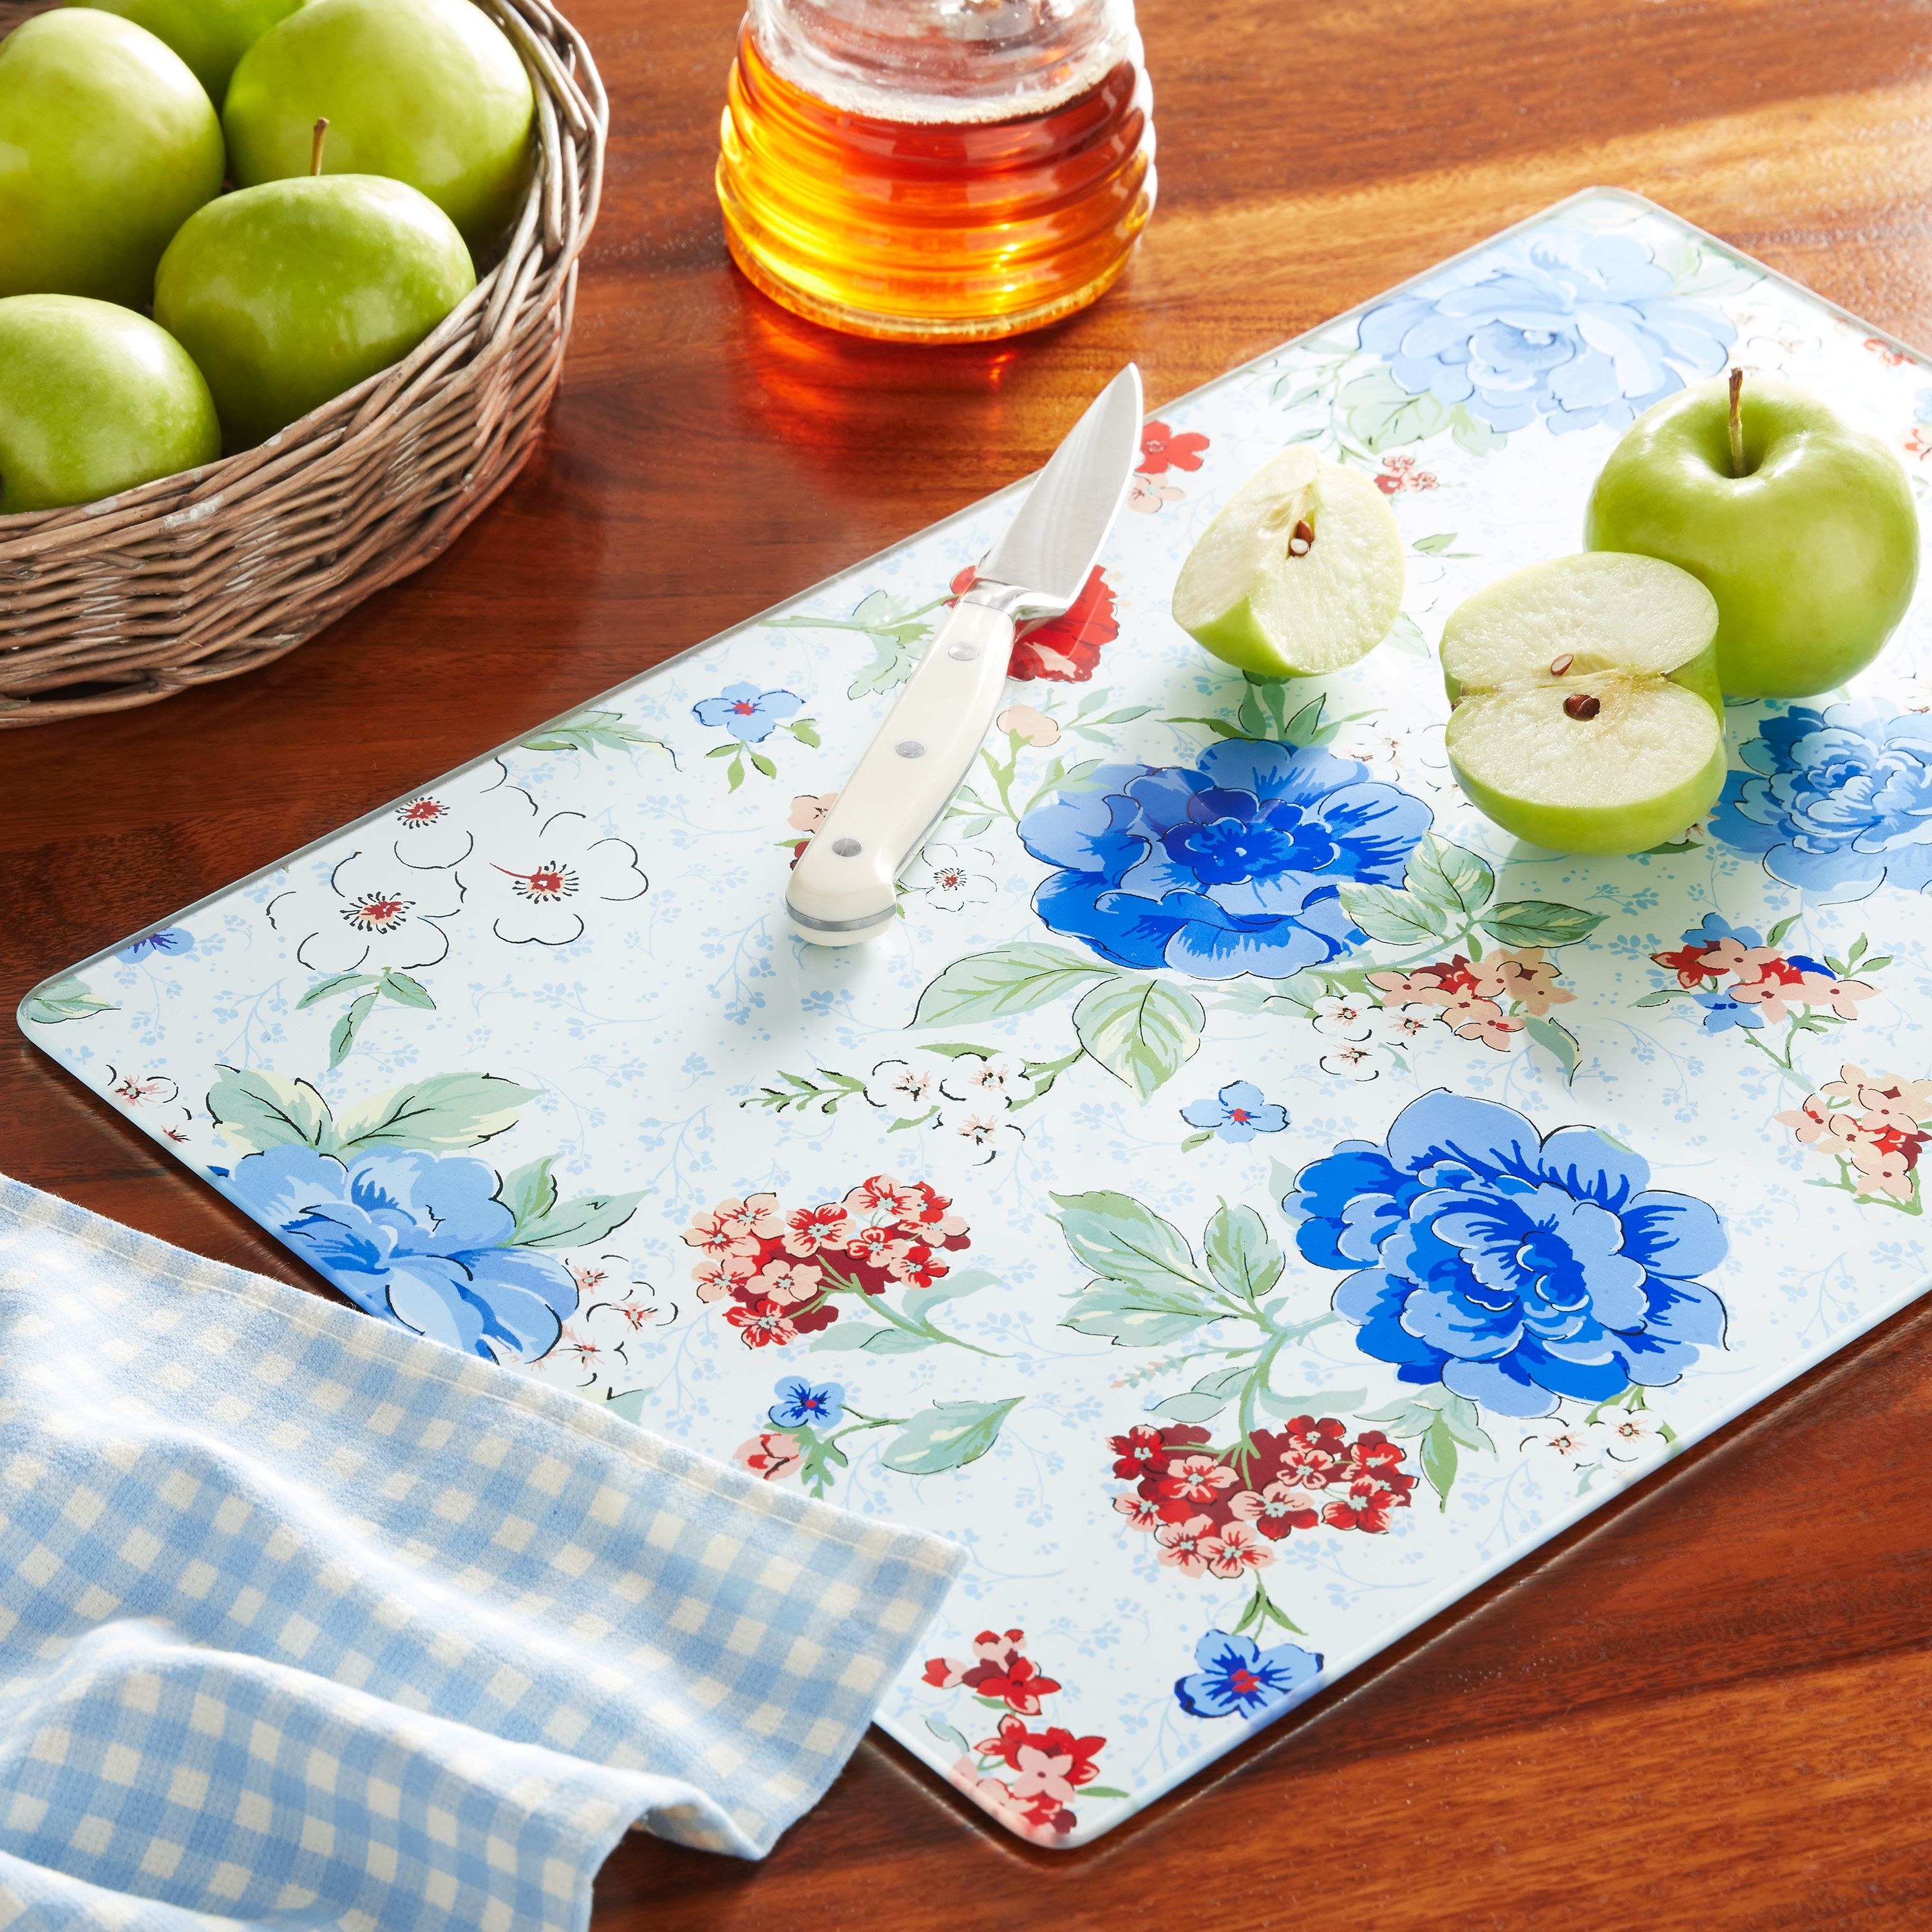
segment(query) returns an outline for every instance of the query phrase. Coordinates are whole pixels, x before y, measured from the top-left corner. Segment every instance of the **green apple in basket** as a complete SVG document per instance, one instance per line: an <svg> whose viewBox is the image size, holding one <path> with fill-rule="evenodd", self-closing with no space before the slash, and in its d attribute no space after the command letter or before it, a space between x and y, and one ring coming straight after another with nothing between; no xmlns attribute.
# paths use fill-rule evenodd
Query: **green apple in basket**
<svg viewBox="0 0 1932 1932"><path fill-rule="evenodd" d="M303 0L62 0L62 4L94 7L130 20L161 39L190 67L218 110L224 99L235 65L257 38L302 3Z"/></svg>
<svg viewBox="0 0 1932 1932"><path fill-rule="evenodd" d="M1172 606L1175 620L1210 652L1245 672L1273 680L1334 671L1360 660L1385 637L1399 614L1405 581L1404 543L1386 499L1370 479L1354 470L1321 463L1310 450L1294 448L1268 463L1220 512L1190 552L1177 581Z"/></svg>
<svg viewBox="0 0 1932 1932"><path fill-rule="evenodd" d="M1528 842L1561 851L1606 854L1639 852L1678 836L1716 802L1725 778L1723 705L1716 674L1717 602L1696 578L1666 562L1636 554L1587 554L1530 566L1493 582L1462 602L1445 625L1440 654L1451 709L1445 740L1450 766L1466 796L1498 826Z"/></svg>
<svg viewBox="0 0 1932 1932"><path fill-rule="evenodd" d="M224 173L224 146L216 113L194 74L166 44L142 28L108 12L76 8L34 16L0 42L0 296L56 292L142 307L150 300L155 267L170 239L186 218L219 192Z"/></svg>
<svg viewBox="0 0 1932 1932"><path fill-rule="evenodd" d="M59 294L0 298L0 515L90 502L212 460L220 454L220 434L213 404L202 376L182 346L148 319L117 304Z"/></svg>
<svg viewBox="0 0 1932 1932"><path fill-rule="evenodd" d="M457 227L433 202L404 183L376 176L315 174L234 191L205 206L184 225L164 256L156 279L155 317L188 350L208 380L230 448L249 447L405 356L422 342L476 285L472 260ZM322 158L324 128L311 132L316 159Z"/></svg>
<svg viewBox="0 0 1932 1932"><path fill-rule="evenodd" d="M1816 694L1843 683L1874 660L1908 610L1916 580L1920 534L1912 488L1898 456L1878 438L1855 429L1819 398L1778 376L1735 372L1657 404L1628 431L1604 465L1588 500L1585 542L1590 550L1642 553L1670 561L1696 575L1714 594L1720 614L1717 668L1724 691L1733 697L1792 698Z"/></svg>
<svg viewBox="0 0 1932 1932"><path fill-rule="evenodd" d="M525 67L506 34L470 0L311 0L264 34L240 61L230 86L223 117L232 172L240 187L304 175L309 171L310 129L319 118L330 122L328 166L332 172L388 176L410 184L441 207L481 254L515 213L530 176L535 97Z"/></svg>

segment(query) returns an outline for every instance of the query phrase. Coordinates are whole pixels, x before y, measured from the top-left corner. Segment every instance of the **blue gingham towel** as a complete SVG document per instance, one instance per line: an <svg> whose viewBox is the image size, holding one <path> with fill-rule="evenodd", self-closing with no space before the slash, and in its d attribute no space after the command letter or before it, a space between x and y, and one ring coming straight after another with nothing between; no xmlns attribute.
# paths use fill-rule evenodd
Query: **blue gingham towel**
<svg viewBox="0 0 1932 1932"><path fill-rule="evenodd" d="M202 1260L0 1177L0 1928L337 1928L354 1932L532 1932L584 1926L596 1867L632 1823L684 1844L756 1857L823 1793L964 1560L955 1546L772 1489L553 1390L264 1279Z"/></svg>

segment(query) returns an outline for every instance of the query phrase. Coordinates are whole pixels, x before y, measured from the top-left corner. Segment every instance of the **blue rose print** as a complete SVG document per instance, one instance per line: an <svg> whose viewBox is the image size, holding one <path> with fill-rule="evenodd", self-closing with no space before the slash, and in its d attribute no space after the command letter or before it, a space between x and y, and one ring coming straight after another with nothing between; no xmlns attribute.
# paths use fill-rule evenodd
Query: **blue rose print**
<svg viewBox="0 0 1932 1932"><path fill-rule="evenodd" d="M809 1426L826 1428L836 1427L844 1414L844 1388L838 1384L814 1384L800 1376L780 1380L776 1388L778 1400L768 1411L771 1421L780 1429L796 1429Z"/></svg>
<svg viewBox="0 0 1932 1932"><path fill-rule="evenodd" d="M1322 1667L1322 1656L1288 1642L1262 1650L1254 1638L1210 1629L1196 1644L1195 1656L1198 1670L1177 1681L1174 1694L1183 1710L1196 1718L1216 1718L1232 1715L1250 1716L1281 1704L1316 1678Z"/></svg>
<svg viewBox="0 0 1932 1932"><path fill-rule="evenodd" d="M1021 820L1020 838L1034 856L1057 868L1036 891L1034 908L1049 929L1082 940L1113 964L1144 969L1166 966L1199 978L1221 980L1246 973L1280 979L1347 952L1364 938L1340 902L1340 886L1353 881L1400 885L1408 856L1432 822L1429 806L1396 788L1372 778L1363 765L1314 748L1231 739L1206 749L1194 767L1105 766L1094 772L1090 788L1034 807Z"/></svg>
<svg viewBox="0 0 1932 1932"><path fill-rule="evenodd" d="M138 938L118 950L116 957L124 963L133 964L152 955L182 955L193 951L194 946L194 935L184 927L161 928Z"/></svg>
<svg viewBox="0 0 1932 1932"><path fill-rule="evenodd" d="M1910 890L1924 890L1932 880L1932 717L1895 712L1884 702L1867 700L1818 710L1800 705L1764 721L1740 753L1747 770L1730 773L1710 827L1714 837L1736 849L1761 854L1769 874L1826 902L1863 898L1883 882Z"/></svg>
<svg viewBox="0 0 1932 1932"><path fill-rule="evenodd" d="M1377 304L1361 319L1360 345L1385 358L1396 383L1412 396L1429 392L1444 405L1466 404L1471 414L1499 431L1520 430L1542 416L1557 434L1600 425L1621 430L1645 409L1693 381L1721 371L1736 332L1721 314L1672 295L1672 277L1629 237L1551 227L1519 244L1499 265L1491 252L1478 278L1446 285L1438 280Z"/></svg>
<svg viewBox="0 0 1932 1932"><path fill-rule="evenodd" d="M1725 1312L1716 1294L1699 1278L1724 1259L1726 1240L1714 1210L1695 1198L1650 1189L1647 1163L1592 1127L1568 1126L1542 1138L1532 1123L1510 1107L1442 1090L1421 1096L1396 1118L1384 1144L1348 1140L1306 1168L1282 1204L1304 1256L1320 1267L1352 1270L1335 1292L1336 1310L1359 1328L1358 1347L1412 1383L1438 1384L1503 1414L1532 1418L1553 1412L1560 1396L1600 1402L1627 1389L1671 1384L1696 1362L1699 1346L1721 1345Z"/></svg>
<svg viewBox="0 0 1932 1932"><path fill-rule="evenodd" d="M1286 1108L1266 1102L1260 1088L1247 1082L1235 1082L1222 1087L1214 1098L1194 1100L1180 1109L1182 1118L1192 1127L1213 1133L1223 1142L1236 1144L1250 1142L1256 1134L1282 1132L1289 1123Z"/></svg>
<svg viewBox="0 0 1932 1932"><path fill-rule="evenodd" d="M747 744L759 744L802 710L803 700L795 694L782 689L763 690L750 682L738 682L726 686L718 695L698 702L692 708L699 722L710 728L723 728L734 739Z"/></svg>
<svg viewBox="0 0 1932 1932"><path fill-rule="evenodd" d="M578 1292L567 1267L550 1252L509 1244L514 1217L496 1195L497 1177L485 1163L470 1157L386 1149L352 1154L346 1162L308 1146L286 1144L248 1156L236 1163L227 1184L237 1202L364 1311L466 1352L498 1360L536 1359L557 1340L562 1318L575 1310Z"/></svg>

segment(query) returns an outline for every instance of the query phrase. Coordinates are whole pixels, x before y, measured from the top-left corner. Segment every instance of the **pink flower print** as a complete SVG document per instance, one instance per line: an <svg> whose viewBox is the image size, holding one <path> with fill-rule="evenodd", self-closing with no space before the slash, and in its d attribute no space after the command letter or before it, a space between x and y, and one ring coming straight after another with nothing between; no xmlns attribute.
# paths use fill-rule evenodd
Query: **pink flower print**
<svg viewBox="0 0 1932 1932"><path fill-rule="evenodd" d="M840 794L835 791L818 795L802 794L794 796L791 801L787 821L790 827L808 836L816 832Z"/></svg>
<svg viewBox="0 0 1932 1932"><path fill-rule="evenodd" d="M1113 1508L1126 1518L1128 1527L1142 1532L1154 1532L1162 1522L1157 1503L1131 1492L1115 1496Z"/></svg>
<svg viewBox="0 0 1932 1932"><path fill-rule="evenodd" d="M1286 1535L1295 1528L1312 1528L1318 1520L1318 1498L1313 1490L1278 1481L1268 1484L1262 1491L1245 1490L1232 1498L1228 1506L1234 1516L1252 1526L1262 1535L1276 1539Z"/></svg>
<svg viewBox="0 0 1932 1932"><path fill-rule="evenodd" d="M1374 478L1378 487L1386 496L1404 492L1432 490L1438 488L1438 479L1432 472L1418 469L1414 455L1402 454L1384 457L1381 472Z"/></svg>
<svg viewBox="0 0 1932 1932"><path fill-rule="evenodd" d="M1235 1486L1238 1480L1234 1471L1214 1456L1194 1454L1172 1462L1160 1480L1160 1495L1168 1499L1199 1504L1212 1502L1219 1491Z"/></svg>
<svg viewBox="0 0 1932 1932"><path fill-rule="evenodd" d="M1198 1515L1180 1522L1164 1522L1155 1532L1156 1543L1160 1546L1160 1562L1165 1565L1179 1568L1186 1575L1198 1575L1206 1572L1208 1559L1203 1545L1215 1539L1214 1520L1206 1515Z"/></svg>
<svg viewBox="0 0 1932 1932"><path fill-rule="evenodd" d="M794 1256L807 1258L827 1247L842 1247L850 1232L850 1218L840 1203L826 1202L812 1208L796 1210L787 1219L784 1241L787 1251Z"/></svg>
<svg viewBox="0 0 1932 1932"><path fill-rule="evenodd" d="M1801 995L1808 1004L1826 1004L1837 1016L1848 1020L1857 1018L1861 1002L1875 996L1877 988L1868 982L1851 980L1836 980L1807 973L1801 982Z"/></svg>
<svg viewBox="0 0 1932 1932"><path fill-rule="evenodd" d="M1223 1526L1218 1535L1206 1539L1201 1547L1209 1570L1218 1577L1232 1578L1272 1563L1275 1555L1252 1529L1238 1522Z"/></svg>
<svg viewBox="0 0 1932 1932"><path fill-rule="evenodd" d="M995 722L999 729L1023 740L1036 748L1048 748L1059 742L1062 732L1058 722L1031 705L1022 704L1010 706L999 713Z"/></svg>
<svg viewBox="0 0 1932 1932"><path fill-rule="evenodd" d="M753 1280L756 1290L772 1303L785 1306L809 1301L818 1294L823 1275L822 1268L812 1263L784 1258L775 1258L767 1262Z"/></svg>
<svg viewBox="0 0 1932 1932"><path fill-rule="evenodd" d="M801 1446L796 1438L783 1433L764 1432L742 1444L734 1453L733 1460L738 1466L768 1481L782 1480L801 1460Z"/></svg>
<svg viewBox="0 0 1932 1932"><path fill-rule="evenodd" d="M891 1227L868 1226L853 1232L845 1244L844 1252L852 1260L884 1271L889 1270L892 1263L911 1246L910 1243Z"/></svg>
<svg viewBox="0 0 1932 1932"><path fill-rule="evenodd" d="M1888 366L1895 368L1904 365L1910 359L1907 355L1879 338L1871 337L1864 339L1862 346L1868 351L1874 354Z"/></svg>
<svg viewBox="0 0 1932 1932"><path fill-rule="evenodd" d="M1505 1017L1493 1002L1485 1000L1473 1000L1451 1007L1452 1014L1461 1018L1454 1029L1458 1037L1478 1041L1494 1051L1508 1052L1514 1034L1522 1030L1526 1022L1520 1018Z"/></svg>
<svg viewBox="0 0 1932 1932"><path fill-rule="evenodd" d="M1144 474L1136 474L1130 481L1126 507L1141 514L1156 514L1168 502L1181 500L1185 493L1175 485L1162 483Z"/></svg>
<svg viewBox="0 0 1932 1932"><path fill-rule="evenodd" d="M737 1239L762 1240L779 1238L784 1229L776 1194L766 1192L753 1194L740 1201L722 1202L716 1212L722 1221L732 1228Z"/></svg>

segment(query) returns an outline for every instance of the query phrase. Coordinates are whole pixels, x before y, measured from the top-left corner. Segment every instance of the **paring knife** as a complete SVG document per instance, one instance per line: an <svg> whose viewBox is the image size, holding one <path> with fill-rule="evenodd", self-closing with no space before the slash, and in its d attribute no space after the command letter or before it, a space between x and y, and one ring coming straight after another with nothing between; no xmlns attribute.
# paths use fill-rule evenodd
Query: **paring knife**
<svg viewBox="0 0 1932 1932"><path fill-rule="evenodd" d="M1130 363L1094 400L1035 481L1009 529L979 566L973 585L956 602L791 874L785 905L794 931L811 943L836 946L861 943L886 931L896 914L896 880L934 830L976 759L1000 704L1016 630L1020 625L1064 614L1083 588L1124 500L1138 455L1143 400L1138 367Z"/></svg>

